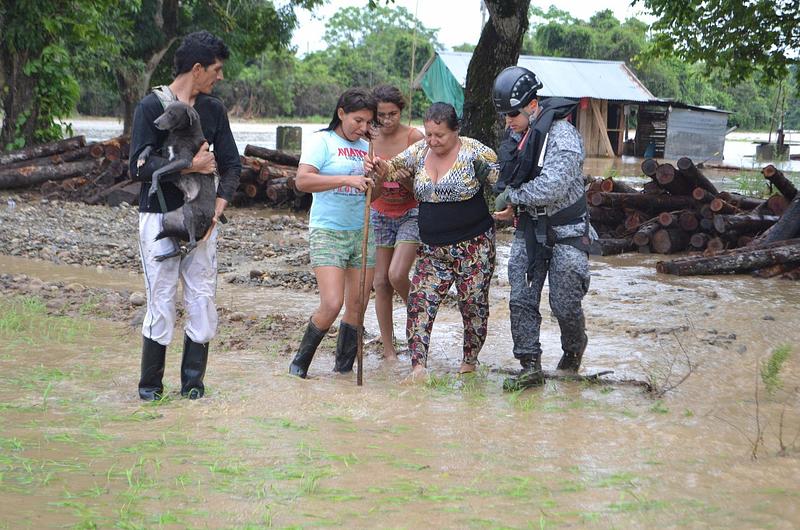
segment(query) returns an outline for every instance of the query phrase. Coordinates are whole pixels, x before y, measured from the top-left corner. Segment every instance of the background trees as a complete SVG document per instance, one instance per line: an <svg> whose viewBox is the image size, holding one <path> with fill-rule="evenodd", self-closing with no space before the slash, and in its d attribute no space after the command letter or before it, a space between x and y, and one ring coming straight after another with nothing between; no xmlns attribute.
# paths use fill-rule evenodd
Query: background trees
<svg viewBox="0 0 800 530"><path fill-rule="evenodd" d="M104 31L104 13L113 3L109 0L86 2L63 2L56 0L33 0L26 2L0 2L0 83L4 116L0 133L0 150L17 148L33 142L42 142L60 138L62 134L59 119L69 116L81 91L73 73L81 68L91 72L95 65L84 63L94 52L101 50L114 54L118 48Z"/></svg>
<svg viewBox="0 0 800 530"><path fill-rule="evenodd" d="M135 105L150 86L171 81L172 55L182 35L202 28L223 35L234 53L225 68L227 82L218 85L218 93L235 117L328 117L339 93L348 86L392 83L408 93L412 59L416 73L439 45L435 31L425 27L408 11L388 0L364 0L361 8L343 8L330 19L322 39L327 47L299 58L289 44L298 9L312 9L326 0L118 0L29 0L25 2L0 2L0 95L4 117L0 138L0 150L61 136L61 121L74 112L122 116L128 126ZM479 43L465 43L455 49L474 52L466 94L464 124L466 133L488 140L495 122L489 98L493 75L514 62L518 53L625 61L656 96L699 105L712 105L733 111L729 123L748 129L777 127L778 117L785 108L785 128L800 128L800 101L796 100L798 62L800 3L783 0L754 0L745 7L733 0L637 0L659 17L651 30L637 19L618 21L610 10L600 11L584 21L552 6L546 10L528 6L529 0L486 0L489 19ZM417 118L429 104L420 90L415 92L412 107Z"/></svg>

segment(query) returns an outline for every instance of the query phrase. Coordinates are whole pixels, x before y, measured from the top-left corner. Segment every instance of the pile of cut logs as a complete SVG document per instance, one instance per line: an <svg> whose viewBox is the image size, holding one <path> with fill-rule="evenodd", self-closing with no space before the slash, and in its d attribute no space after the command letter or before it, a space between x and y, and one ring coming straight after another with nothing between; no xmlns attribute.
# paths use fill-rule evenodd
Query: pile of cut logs
<svg viewBox="0 0 800 530"><path fill-rule="evenodd" d="M299 158L289 153L251 145L247 145L241 158L242 168L239 187L233 198L233 204L239 206L249 205L254 202L265 202L274 206L288 205L297 210L304 210L310 207L311 195L297 190L295 186L296 175L299 162Z"/></svg>
<svg viewBox="0 0 800 530"><path fill-rule="evenodd" d="M138 204L140 183L130 179L128 173L129 137L123 136L100 142L87 144L84 135L0 154L0 189L6 189L38 187L45 198L116 206L122 203ZM243 168L239 186L233 201L238 206L261 202L273 206L289 206L296 209L309 209L312 196L296 190L294 182L299 161L298 157L284 152L248 145L241 159Z"/></svg>
<svg viewBox="0 0 800 530"><path fill-rule="evenodd" d="M39 186L44 197L86 202L92 204L105 202L110 190L114 190L116 184L126 179L128 174L127 163L129 144L128 137L122 136L105 141L87 144L84 135L0 154L0 189L21 188Z"/></svg>
<svg viewBox="0 0 800 530"><path fill-rule="evenodd" d="M718 190L688 158L681 158L675 166L649 159L642 163L642 172L651 179L640 192L625 184L611 179L596 180L590 183L587 192L592 224L601 236L599 243L604 255L633 251L669 254L686 250L702 252L700 257L695 256L669 262L659 262L657 267L660 272L679 274L704 274L737 273L758 271L759 276L772 276L785 273L800 266L800 247L791 239L800 235L800 199L794 185L774 166L768 165L761 171L769 184L780 192L764 200ZM751 253L755 253L761 258L752 260Z"/></svg>

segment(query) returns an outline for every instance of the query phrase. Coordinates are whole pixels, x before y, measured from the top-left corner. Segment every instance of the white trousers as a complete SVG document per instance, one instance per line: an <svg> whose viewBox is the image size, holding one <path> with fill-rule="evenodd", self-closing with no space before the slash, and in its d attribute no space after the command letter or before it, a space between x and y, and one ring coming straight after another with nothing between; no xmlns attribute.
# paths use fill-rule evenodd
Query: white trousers
<svg viewBox="0 0 800 530"><path fill-rule="evenodd" d="M171 341L176 322L176 309L178 281L183 284L183 301L186 314L185 333L195 343L207 343L215 336L218 323L215 301L217 266L216 251L217 231L216 227L208 240L198 243L197 247L185 257L176 256L158 263L154 257L172 252L176 245L169 237L156 242L155 237L162 229L163 214L139 212L139 246L145 280L147 309L142 328L142 335L163 345L168 345Z"/></svg>

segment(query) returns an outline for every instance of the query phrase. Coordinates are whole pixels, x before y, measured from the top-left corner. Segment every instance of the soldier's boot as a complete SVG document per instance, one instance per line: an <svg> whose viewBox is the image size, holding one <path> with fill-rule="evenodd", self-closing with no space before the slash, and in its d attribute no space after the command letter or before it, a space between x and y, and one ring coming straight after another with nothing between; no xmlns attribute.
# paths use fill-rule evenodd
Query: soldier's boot
<svg viewBox="0 0 800 530"><path fill-rule="evenodd" d="M504 390L509 392L522 390L533 387L543 385L545 381L544 373L542 369L540 356L537 356L520 359L521 367L519 374L515 377L505 379L503 385Z"/></svg>
<svg viewBox="0 0 800 530"><path fill-rule="evenodd" d="M146 401L153 401L161 399L163 391L162 379L164 374L166 347L151 339L143 336L143 341L141 363L141 376L138 385L139 398Z"/></svg>
<svg viewBox="0 0 800 530"><path fill-rule="evenodd" d="M209 343L200 344L193 341L185 334L182 362L181 365L181 395L190 399L198 399L204 396L204 386L203 381L206 369L208 356Z"/></svg>
<svg viewBox="0 0 800 530"><path fill-rule="evenodd" d="M563 354L556 369L572 373L577 373L580 367L583 355L588 342L588 338L585 332L585 319L582 315L580 318L571 320L559 320L559 324L561 329L561 339Z"/></svg>
<svg viewBox="0 0 800 530"><path fill-rule="evenodd" d="M302 378L306 378L308 369L319 345L325 335L325 331L318 329L310 318L309 322L301 341L298 351L289 367L289 373Z"/></svg>
<svg viewBox="0 0 800 530"><path fill-rule="evenodd" d="M354 362L357 354L358 342L358 328L341 320L337 341L335 365L333 371L340 373L346 373L352 371Z"/></svg>

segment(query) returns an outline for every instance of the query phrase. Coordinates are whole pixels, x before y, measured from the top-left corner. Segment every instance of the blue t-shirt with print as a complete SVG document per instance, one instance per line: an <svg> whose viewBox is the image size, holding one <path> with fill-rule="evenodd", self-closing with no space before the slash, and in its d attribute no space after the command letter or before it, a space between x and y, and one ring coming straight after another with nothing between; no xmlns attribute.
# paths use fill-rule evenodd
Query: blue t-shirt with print
<svg viewBox="0 0 800 530"><path fill-rule="evenodd" d="M318 169L320 175L363 175L363 157L368 154L368 144L364 139L353 142L347 141L333 131L318 131L312 135L308 145L303 148L299 163L311 165ZM357 189L349 186L340 187L321 192L314 192L310 214L309 227L337 230L356 230L362 228L365 202L365 194Z"/></svg>

